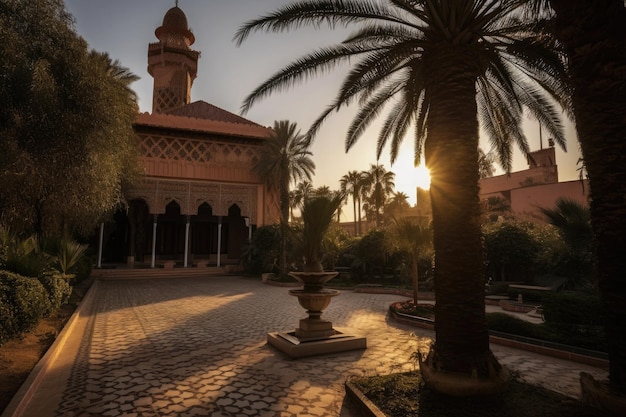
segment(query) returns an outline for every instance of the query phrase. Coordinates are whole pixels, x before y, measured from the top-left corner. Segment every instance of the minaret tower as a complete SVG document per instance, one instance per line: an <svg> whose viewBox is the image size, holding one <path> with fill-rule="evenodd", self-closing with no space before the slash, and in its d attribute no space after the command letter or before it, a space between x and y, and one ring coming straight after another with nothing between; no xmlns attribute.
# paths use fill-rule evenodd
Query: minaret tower
<svg viewBox="0 0 626 417"><path fill-rule="evenodd" d="M200 53L191 49L190 45L194 44L195 38L189 29L186 16L178 6L177 1L176 6L168 10L163 19L163 24L154 31L159 42L150 44L148 51L148 71L154 80L152 113L163 113L186 104L190 103L190 90L197 73L197 63Z"/></svg>

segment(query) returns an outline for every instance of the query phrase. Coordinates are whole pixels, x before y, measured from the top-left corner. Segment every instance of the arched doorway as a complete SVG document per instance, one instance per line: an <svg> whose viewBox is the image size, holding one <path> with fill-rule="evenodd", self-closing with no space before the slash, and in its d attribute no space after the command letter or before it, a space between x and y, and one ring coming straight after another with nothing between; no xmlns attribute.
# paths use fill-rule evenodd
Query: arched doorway
<svg viewBox="0 0 626 417"><path fill-rule="evenodd" d="M176 260L183 259L185 247L185 217L181 215L181 210L180 206L176 200L172 200L166 205L165 213L158 216L158 222L156 244L156 254L158 259Z"/></svg>

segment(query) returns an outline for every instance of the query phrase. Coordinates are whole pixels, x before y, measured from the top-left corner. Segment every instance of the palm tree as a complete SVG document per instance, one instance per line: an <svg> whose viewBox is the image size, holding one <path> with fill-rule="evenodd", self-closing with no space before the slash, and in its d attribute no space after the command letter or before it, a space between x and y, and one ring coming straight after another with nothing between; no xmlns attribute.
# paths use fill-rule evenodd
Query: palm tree
<svg viewBox="0 0 626 417"><path fill-rule="evenodd" d="M423 153L430 172L435 256L436 340L421 368L426 383L435 390L458 395L486 394L502 389L507 375L490 351L485 315L478 176L479 129L487 133L504 169L510 170L514 142L528 155L529 148L521 127L525 108L537 118L559 145L564 146L560 113L550 96L563 106L566 89L563 83L565 68L557 45L550 36L536 33L537 21L519 19L519 1L404 0L304 0L244 24L235 37L240 44L253 31L281 31L306 25L355 25L358 29L341 44L324 48L304 56L275 74L257 88L245 100L241 110L247 111L257 100L344 62L356 62L347 76L335 100L313 124L308 133L312 137L331 113L356 101L360 107L347 133L346 150L350 148L372 122L389 106L377 143L378 156L389 142L392 162L396 159L402 141L410 126L414 127L415 158L417 162ZM478 378L481 384L467 383Z"/></svg>
<svg viewBox="0 0 626 417"><path fill-rule="evenodd" d="M404 217L402 218L393 218L391 227L387 228L386 239L386 244L388 248L406 253L409 259L411 266L411 272L413 295L413 302L417 307L418 301L418 262L420 257L430 252L432 245L432 230L428 221L424 218L416 219Z"/></svg>
<svg viewBox="0 0 626 417"><path fill-rule="evenodd" d="M293 199L292 203L293 207L301 207L304 202L313 192L313 184L309 181L302 181L297 184L295 189L293 192Z"/></svg>
<svg viewBox="0 0 626 417"><path fill-rule="evenodd" d="M409 197L406 193L399 191L401 192L392 192L392 196L387 204L385 205L384 212L385 222L388 219L392 219L396 217L401 217L403 213L410 208L408 201Z"/></svg>
<svg viewBox="0 0 626 417"><path fill-rule="evenodd" d="M587 253L591 250L592 232L590 220L590 213L588 207L575 200L560 198L556 202L554 208L549 208L539 207L540 211L547 217L549 223L557 227L564 240L572 250L578 253Z"/></svg>
<svg viewBox="0 0 626 417"><path fill-rule="evenodd" d="M576 130L589 180L591 221L593 228L597 280L606 310L606 332L609 345L609 380L612 391L626 395L626 333L623 328L626 321L626 288L623 272L626 268L626 259L623 255L623 249L626 245L626 204L624 200L626 193L626 141L624 137L626 130L626 97L623 92L626 81L626 7L623 0L601 0L592 2L584 0L540 0L531 2L541 7L552 6L546 11L554 14L554 33L565 49L569 65L569 80L571 84L573 111L576 121Z"/></svg>
<svg viewBox="0 0 626 417"><path fill-rule="evenodd" d="M364 176L362 172L356 171L353 170L342 176L340 182L341 191L347 195L351 196L353 200L354 224L355 236L360 235L361 207L361 197L363 181ZM358 224L357 221L357 204L358 206Z"/></svg>
<svg viewBox="0 0 626 417"><path fill-rule="evenodd" d="M288 121L274 121L274 126L271 134L260 153L258 162L253 166L253 171L263 178L269 189L276 191L279 195L279 205L281 216L280 220L281 230L281 253L279 265L281 274L286 274L286 244L290 204L289 193L290 183L304 179L311 180L315 165L311 158L312 153L309 151L310 141L297 130L297 125Z"/></svg>
<svg viewBox="0 0 626 417"><path fill-rule="evenodd" d="M394 181L395 173L386 170L384 166L380 164L371 164L370 169L365 172L363 186L364 191L367 192L370 205L375 210L376 222L377 227L382 227L382 212L388 197L393 191L395 185Z"/></svg>

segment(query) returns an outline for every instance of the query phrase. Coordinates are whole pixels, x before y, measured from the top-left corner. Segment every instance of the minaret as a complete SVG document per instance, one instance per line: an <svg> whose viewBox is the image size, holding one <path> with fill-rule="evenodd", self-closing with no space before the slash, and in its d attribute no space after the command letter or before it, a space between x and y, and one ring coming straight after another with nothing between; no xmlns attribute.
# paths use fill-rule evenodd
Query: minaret
<svg viewBox="0 0 626 417"><path fill-rule="evenodd" d="M154 80L152 113L163 113L186 104L190 103L190 90L197 73L197 63L200 53L191 49L190 45L194 44L195 38L189 29L186 16L177 5L165 13L162 25L155 30L155 34L159 42L150 44L148 51L148 71Z"/></svg>

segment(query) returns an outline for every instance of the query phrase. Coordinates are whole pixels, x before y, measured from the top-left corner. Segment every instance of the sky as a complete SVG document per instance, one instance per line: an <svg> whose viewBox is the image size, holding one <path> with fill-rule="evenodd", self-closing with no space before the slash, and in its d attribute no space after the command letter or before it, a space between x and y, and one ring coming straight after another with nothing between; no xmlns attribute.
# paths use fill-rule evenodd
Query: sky
<svg viewBox="0 0 626 417"><path fill-rule="evenodd" d="M351 33L351 29L303 28L285 33L255 33L238 48L233 40L234 34L243 23L268 13L289 2L288 0L179 0L179 6L185 13L196 42L190 48L201 52L197 75L191 93L191 101L203 100L237 114L246 96L270 76L292 61L320 47L337 43ZM147 44L158 41L153 31L160 25L166 12L175 5L175 0L65 0L66 8L75 17L75 29L88 43L91 48L108 54L141 78L131 86L138 93L140 112L151 112L153 80L147 72ZM415 204L416 186L420 185L418 171L413 165L413 148L410 136L405 140L394 164L390 163L389 152L386 148L378 161L376 157L376 140L381 123L374 123L349 152L345 152L344 139L351 119L358 109L349 107L331 115L316 137L311 149L316 167L313 185L317 187L325 185L338 190L340 178L351 170L366 171L371 164L380 163L395 173L395 190L407 193L411 205ZM348 68L344 66L280 92L256 103L244 117L265 126L272 126L275 120L287 120L297 123L303 133L332 101ZM574 126L566 123L567 154L557 147L556 157L559 168L559 181L577 180L576 163L580 156ZM539 126L529 118L524 125L531 150L540 149ZM527 169L526 158L516 150L512 171ZM543 147L547 147L547 137L543 134ZM486 142L481 145L486 152L490 150ZM496 164L496 175L504 173ZM351 201L344 210L351 213Z"/></svg>

